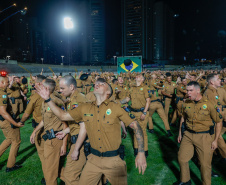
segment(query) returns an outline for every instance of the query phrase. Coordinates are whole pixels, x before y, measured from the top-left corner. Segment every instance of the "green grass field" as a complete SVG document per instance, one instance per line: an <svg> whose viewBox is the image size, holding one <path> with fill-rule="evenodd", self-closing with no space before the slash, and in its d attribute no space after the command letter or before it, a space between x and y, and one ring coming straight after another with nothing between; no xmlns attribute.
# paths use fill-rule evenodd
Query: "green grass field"
<svg viewBox="0 0 226 185"><path fill-rule="evenodd" d="M174 135L173 137L169 138L165 134L163 122L162 122L157 114L154 114L153 117L155 132L155 134L148 134L149 144L149 156L147 160L148 167L144 175L139 175L138 171L135 167L132 144L132 138L130 132L127 137L123 142L125 146L126 150L126 158L128 177L128 185L170 185L174 183L179 177L179 165L177 161L177 154L179 146L176 141L177 135L177 128L172 128ZM23 165L23 168L16 171L10 173L6 173L5 171L9 149L4 153L0 159L0 185L7 185L11 184L16 185L31 185L39 184L43 176L41 166L37 152L35 146L30 144L29 139L32 129L30 120L28 120L25 126L21 130L21 138L22 140L17 159L17 163ZM212 178L212 185L221 185L226 184L226 176L223 164L220 164L220 156L214 156L213 163L213 169L220 174L221 177L217 178ZM192 160L190 163L191 176L193 184L201 185L200 171ZM2 132L0 129L0 143L5 139Z"/></svg>

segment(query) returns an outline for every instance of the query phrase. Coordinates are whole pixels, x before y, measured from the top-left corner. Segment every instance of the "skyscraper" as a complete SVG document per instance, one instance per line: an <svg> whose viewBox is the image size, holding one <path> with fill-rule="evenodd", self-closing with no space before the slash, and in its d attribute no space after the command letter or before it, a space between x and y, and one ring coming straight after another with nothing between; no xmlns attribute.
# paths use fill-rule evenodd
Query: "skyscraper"
<svg viewBox="0 0 226 185"><path fill-rule="evenodd" d="M165 63L170 60L173 60L174 39L173 34L173 13L167 4L162 1L148 0L122 0L122 56L142 56L143 62L148 63L153 62L161 63Z"/></svg>
<svg viewBox="0 0 226 185"><path fill-rule="evenodd" d="M173 60L174 58L174 14L172 9L163 1L158 1L154 4L153 15L154 13L153 20L153 59L155 62L168 63L168 62Z"/></svg>
<svg viewBox="0 0 226 185"><path fill-rule="evenodd" d="M80 61L83 63L91 63L93 64L103 62L106 60L105 41L105 7L104 0L86 0L88 1L79 2L81 19L80 25L81 29L80 38L79 38L81 45L80 51L81 51Z"/></svg>

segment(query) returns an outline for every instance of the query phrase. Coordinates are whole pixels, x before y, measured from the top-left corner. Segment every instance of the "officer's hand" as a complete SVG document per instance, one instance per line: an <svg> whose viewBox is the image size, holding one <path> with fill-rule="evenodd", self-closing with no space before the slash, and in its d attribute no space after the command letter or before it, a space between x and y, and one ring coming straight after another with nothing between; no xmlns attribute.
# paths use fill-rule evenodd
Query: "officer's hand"
<svg viewBox="0 0 226 185"><path fill-rule="evenodd" d="M24 126L24 123L19 122L18 124L17 122L17 127L19 127L19 128Z"/></svg>
<svg viewBox="0 0 226 185"><path fill-rule="evenodd" d="M127 135L127 132L123 130L122 133L122 138L125 139L126 139Z"/></svg>
<svg viewBox="0 0 226 185"><path fill-rule="evenodd" d="M66 146L62 145L61 149L60 156L62 156L66 155Z"/></svg>
<svg viewBox="0 0 226 185"><path fill-rule="evenodd" d="M182 135L180 131L179 133L177 141L178 139L178 143L180 143L182 139Z"/></svg>
<svg viewBox="0 0 226 185"><path fill-rule="evenodd" d="M143 175L146 169L147 165L146 158L144 152L138 152L138 154L135 160L136 169L137 167L139 170L139 175L142 171L142 175Z"/></svg>
<svg viewBox="0 0 226 185"><path fill-rule="evenodd" d="M35 143L35 134L34 131L30 137L30 141L32 145L33 144Z"/></svg>
<svg viewBox="0 0 226 185"><path fill-rule="evenodd" d="M64 138L66 134L62 131L58 132L54 135L59 139L60 139L60 140Z"/></svg>
<svg viewBox="0 0 226 185"><path fill-rule="evenodd" d="M27 97L25 95L24 98L25 102L27 99Z"/></svg>
<svg viewBox="0 0 226 185"><path fill-rule="evenodd" d="M143 113L140 118L142 121L145 119L145 115Z"/></svg>
<svg viewBox="0 0 226 185"><path fill-rule="evenodd" d="M36 91L44 100L46 100L50 98L50 95L49 88L44 86L44 85L40 83L36 83L35 85Z"/></svg>
<svg viewBox="0 0 226 185"><path fill-rule="evenodd" d="M72 160L76 160L74 161L78 160L79 152L78 150L74 150L71 155Z"/></svg>
<svg viewBox="0 0 226 185"><path fill-rule="evenodd" d="M212 143L211 148L213 150L214 150L218 147L217 143L218 142L214 140Z"/></svg>

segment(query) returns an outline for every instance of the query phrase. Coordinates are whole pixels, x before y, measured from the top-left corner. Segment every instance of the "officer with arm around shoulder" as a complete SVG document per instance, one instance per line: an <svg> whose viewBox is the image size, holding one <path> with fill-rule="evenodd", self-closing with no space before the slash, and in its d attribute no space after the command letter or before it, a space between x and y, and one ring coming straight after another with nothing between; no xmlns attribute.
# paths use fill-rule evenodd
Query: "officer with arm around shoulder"
<svg viewBox="0 0 226 185"><path fill-rule="evenodd" d="M113 101L109 100L109 98L112 94L111 86L103 79L99 79L95 84L94 92L97 100L94 102L84 104L73 110L65 112L58 108L51 99L47 90L41 85L36 86L37 91L48 103L53 112L62 120L67 121L71 121L75 120L77 122L84 121L84 126L80 126L80 130L74 151L74 158L78 158L79 150L87 134L89 138L91 146L91 153L81 175L79 184L97 184L103 173L111 184L127 184L127 180L126 163L119 158L118 150L121 143L121 126L118 120L122 120L126 126L130 126L135 132L138 143L138 154L135 161L136 167L138 167L140 172L144 173L147 167L146 160L144 153L144 139L142 130L139 124L135 120L131 119L121 106Z"/></svg>

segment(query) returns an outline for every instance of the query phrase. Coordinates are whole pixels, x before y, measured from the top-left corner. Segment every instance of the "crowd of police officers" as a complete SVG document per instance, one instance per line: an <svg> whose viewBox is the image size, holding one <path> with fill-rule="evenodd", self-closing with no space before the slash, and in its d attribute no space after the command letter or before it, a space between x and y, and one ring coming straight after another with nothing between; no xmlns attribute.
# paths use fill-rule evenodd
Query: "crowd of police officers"
<svg viewBox="0 0 226 185"><path fill-rule="evenodd" d="M226 159L226 145L222 136L226 130L226 69L220 71L216 70L178 71L143 71L142 73L130 72L117 74L106 72L99 73L93 72L89 74L81 72L78 76L67 75L63 77L53 74L53 77L41 75L31 76L29 82L25 76L20 77L7 75L0 75L0 127L5 137L0 146L0 156L11 146L5 172L10 172L21 168L21 165L16 164L16 158L21 143L20 134L20 128L24 126L25 121L32 115L32 123L33 131L30 138L30 142L35 145L42 165L43 177L41 184L56 185L58 176L68 185L80 184L84 185L91 184L127 184L127 176L126 165L124 161L124 147L121 143L121 137L126 138L128 125L134 132L134 147L135 165L143 174L147 166L146 159L152 153L148 151L148 134L155 134L152 115L156 112L163 121L155 124L164 124L166 136L173 137L170 127L178 127L179 132L178 139L180 146L178 154L178 159L180 167L180 180L173 184L184 185L191 184L189 162L194 155L198 158L201 174L202 184L211 185L211 174L217 176L211 170L211 165L213 154L219 152L224 163ZM61 156L68 155L64 167L60 166Z"/></svg>

